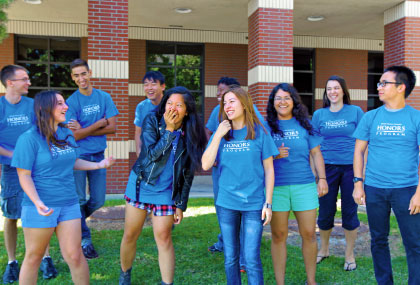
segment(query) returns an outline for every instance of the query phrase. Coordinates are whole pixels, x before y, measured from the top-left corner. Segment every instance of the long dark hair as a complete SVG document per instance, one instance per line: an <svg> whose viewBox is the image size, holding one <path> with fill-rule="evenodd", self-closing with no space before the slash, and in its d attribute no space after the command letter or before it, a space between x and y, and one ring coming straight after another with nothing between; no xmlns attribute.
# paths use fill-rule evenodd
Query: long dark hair
<svg viewBox="0 0 420 285"><path fill-rule="evenodd" d="M228 89L224 93L220 102L219 118L222 118L221 121L228 120L232 126L232 122L228 118L224 110L224 99L226 94L231 92L237 97L239 101L242 105L244 109L244 123L247 128L246 140L250 139L251 140L255 139L256 135L256 126L259 125L266 131L264 127L258 118L254 109L252 99L248 92L243 89L237 85L230 85ZM225 134L224 139L228 140L232 139L232 131L230 131Z"/></svg>
<svg viewBox="0 0 420 285"><path fill-rule="evenodd" d="M183 96L184 102L186 106L187 111L187 115L183 119L182 129L185 135L187 150L187 152L192 162L191 167L192 171L201 168L201 157L204 151L207 142L205 132L200 118L197 113L196 108L195 99L188 89L182 86L178 86L170 89L166 91L161 101L155 116L160 120L163 116L165 112L166 103L172 94L179 94Z"/></svg>
<svg viewBox="0 0 420 285"><path fill-rule="evenodd" d="M329 81L337 81L340 85L343 91L343 103L346 104L350 105L351 103L350 95L345 79L339 76L336 75L330 76L326 82L323 97L323 107L329 107L331 104L330 100L328 99L327 92L327 85Z"/></svg>
<svg viewBox="0 0 420 285"><path fill-rule="evenodd" d="M55 131L53 125L53 112L58 102L56 96L56 94L64 95L61 92L53 90L43 91L36 94L34 100L34 109L36 116L36 125L38 130L41 135L45 138L49 148L51 151L51 144L52 144L62 149L69 144L68 139L69 135L63 140L58 139ZM61 123L57 124L61 127L65 127L65 125Z"/></svg>
<svg viewBox="0 0 420 285"><path fill-rule="evenodd" d="M283 138L284 134L283 131L279 129L277 122L278 120L278 115L275 109L274 104L274 99L276 94L280 89L285 92L289 93L293 101L293 106L292 113L293 117L297 120L302 127L307 130L310 135L313 135L314 133L312 126L309 121L309 117L307 107L303 104L299 95L296 89L291 85L287 83L281 83L274 87L270 94L266 110L267 114L267 122L271 129L273 134L280 134Z"/></svg>

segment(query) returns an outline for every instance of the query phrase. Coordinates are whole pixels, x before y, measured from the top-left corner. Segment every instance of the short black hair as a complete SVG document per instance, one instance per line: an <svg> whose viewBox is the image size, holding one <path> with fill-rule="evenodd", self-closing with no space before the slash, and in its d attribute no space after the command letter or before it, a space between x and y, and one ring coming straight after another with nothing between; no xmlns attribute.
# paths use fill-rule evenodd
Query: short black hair
<svg viewBox="0 0 420 285"><path fill-rule="evenodd" d="M73 70L73 68L81 66L85 66L89 72L89 66L87 62L84 60L79 58L74 60L73 60L70 65L70 70Z"/></svg>
<svg viewBox="0 0 420 285"><path fill-rule="evenodd" d="M7 65L3 67L0 72L0 79L4 87L7 88L7 80L11 80L14 77L17 70L22 70L29 74L29 71L25 68L21 66L17 65Z"/></svg>
<svg viewBox="0 0 420 285"><path fill-rule="evenodd" d="M405 98L407 98L411 93L415 86L416 81L416 77L413 71L409 68L405 66L392 66L385 69L384 72L392 72L396 74L395 78L396 82L399 82L405 85L406 89L405 90Z"/></svg>
<svg viewBox="0 0 420 285"><path fill-rule="evenodd" d="M217 85L224 84L228 86L232 85L236 85L240 86L240 84L236 78L228 77L221 77L218 82Z"/></svg>
<svg viewBox="0 0 420 285"><path fill-rule="evenodd" d="M159 81L160 85L165 84L165 78L163 74L161 72L157 71L148 71L144 76L142 82L143 82L143 84L146 79L151 80L154 82L155 82Z"/></svg>

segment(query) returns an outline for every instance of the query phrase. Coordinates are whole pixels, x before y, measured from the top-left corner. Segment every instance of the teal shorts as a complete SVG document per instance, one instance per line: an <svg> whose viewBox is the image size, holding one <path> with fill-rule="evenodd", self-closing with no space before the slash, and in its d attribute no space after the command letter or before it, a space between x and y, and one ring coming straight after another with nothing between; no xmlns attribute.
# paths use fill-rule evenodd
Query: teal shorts
<svg viewBox="0 0 420 285"><path fill-rule="evenodd" d="M318 208L319 206L317 187L316 182L306 184L289 185L281 186L274 186L273 198L272 211L303 211L312 210Z"/></svg>

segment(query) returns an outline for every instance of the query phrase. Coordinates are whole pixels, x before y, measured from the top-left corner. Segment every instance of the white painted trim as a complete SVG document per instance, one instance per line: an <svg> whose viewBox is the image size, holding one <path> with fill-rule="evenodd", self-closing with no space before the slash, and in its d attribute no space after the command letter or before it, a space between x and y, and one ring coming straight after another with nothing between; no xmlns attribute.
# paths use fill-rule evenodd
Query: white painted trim
<svg viewBox="0 0 420 285"><path fill-rule="evenodd" d="M5 93L6 91L6 89L3 85L3 84L0 83L0 93Z"/></svg>
<svg viewBox="0 0 420 285"><path fill-rule="evenodd" d="M145 95L143 84L137 83L129 83L129 96L146 96L146 93Z"/></svg>
<svg viewBox="0 0 420 285"><path fill-rule="evenodd" d="M256 83L262 82L277 83L285 82L286 83L293 83L293 67L289 66L263 66L259 65L248 71L248 87Z"/></svg>
<svg viewBox="0 0 420 285"><path fill-rule="evenodd" d="M88 63L92 72L92 78L103 78L124 79L129 79L128 70L128 65L129 65L128 61L108 60L88 60Z"/></svg>
<svg viewBox="0 0 420 285"><path fill-rule="evenodd" d="M247 32L214 31L198 30L177 29L167 28L142 27L129 27L129 39L136 39L149 40L164 41L185 42L208 43L216 43L239 44L247 44L248 42L247 38L248 34Z"/></svg>
<svg viewBox="0 0 420 285"><path fill-rule="evenodd" d="M267 8L280 9L284 9L293 10L293 0L249 0L248 5L248 17L249 17L259 8Z"/></svg>
<svg viewBox="0 0 420 285"><path fill-rule="evenodd" d="M402 18L409 17L420 17L420 2L416 1L405 1L389 9L384 12L384 25L386 25Z"/></svg>
<svg viewBox="0 0 420 285"><path fill-rule="evenodd" d="M420 71L414 71L416 78L416 82L415 86L420 86Z"/></svg>
<svg viewBox="0 0 420 285"><path fill-rule="evenodd" d="M384 40L359 39L351 38L320 37L314 36L301 36L295 35L293 38L293 47L300 48L320 48L343 49L361 50L378 51L384 51Z"/></svg>
<svg viewBox="0 0 420 285"><path fill-rule="evenodd" d="M8 20L6 23L8 33L32 35L49 36L77 37L88 37L88 25L79 23L71 23L49 22L28 21L22 20Z"/></svg>
<svg viewBox="0 0 420 285"><path fill-rule="evenodd" d="M367 101L368 99L368 90L366 89L349 89L350 97L351 100L363 101ZM316 88L315 91L315 100L323 100L324 88Z"/></svg>
<svg viewBox="0 0 420 285"><path fill-rule="evenodd" d="M129 157L129 151L131 150L130 145L130 141L107 141L107 148L105 151L105 156L107 157L112 156L116 159L128 159Z"/></svg>
<svg viewBox="0 0 420 285"><path fill-rule="evenodd" d="M205 91L204 89L205 98L216 98L217 96L217 85L205 85ZM241 86L244 90L248 91L248 86Z"/></svg>

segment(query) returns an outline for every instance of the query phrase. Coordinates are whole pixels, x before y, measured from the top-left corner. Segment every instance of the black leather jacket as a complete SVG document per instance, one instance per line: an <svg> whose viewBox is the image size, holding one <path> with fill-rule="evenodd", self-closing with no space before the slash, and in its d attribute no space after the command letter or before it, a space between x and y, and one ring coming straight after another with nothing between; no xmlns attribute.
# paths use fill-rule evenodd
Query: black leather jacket
<svg viewBox="0 0 420 285"><path fill-rule="evenodd" d="M140 155L134 165L132 170L137 174L136 191L136 195L135 200L138 201L140 193L140 184L141 180L145 180L149 184L154 185L164 169L172 149L172 142L177 136L166 129L166 124L163 117L158 121L155 113L151 113L145 119L142 129L141 139L142 143ZM172 199L176 207L184 211L186 210L191 185L194 177L194 171L190 170L191 161L187 153L185 138L182 134L179 139L174 159L172 191Z"/></svg>

